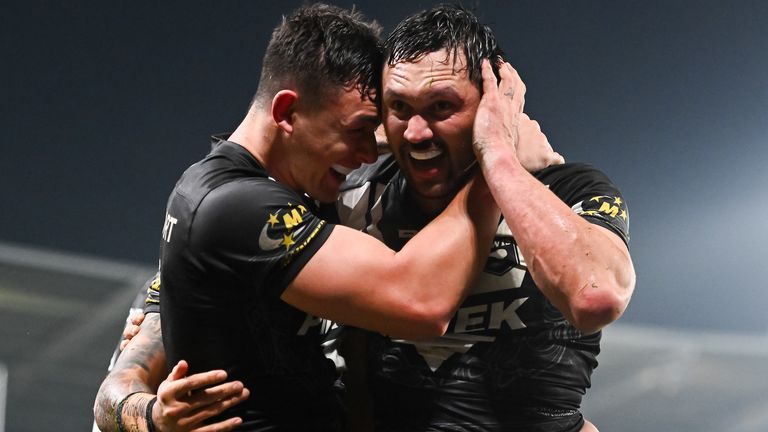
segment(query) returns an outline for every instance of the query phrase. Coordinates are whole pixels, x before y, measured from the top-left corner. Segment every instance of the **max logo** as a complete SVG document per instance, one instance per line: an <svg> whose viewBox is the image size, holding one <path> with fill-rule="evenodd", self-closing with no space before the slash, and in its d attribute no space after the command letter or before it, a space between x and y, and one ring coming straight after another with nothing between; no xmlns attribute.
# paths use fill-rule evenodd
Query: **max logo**
<svg viewBox="0 0 768 432"><path fill-rule="evenodd" d="M295 236L299 234L304 228L304 226L294 231L292 230L303 222L303 216L308 210L302 205L293 207L290 203L287 208L278 209L275 213L270 213L259 235L259 247L265 251L270 251L279 248L283 245L287 251L295 242ZM269 234L279 233L279 237L273 237Z"/></svg>
<svg viewBox="0 0 768 432"><path fill-rule="evenodd" d="M585 210L584 214L593 215L600 213L607 215L613 218L619 217L626 221L628 216L623 200L619 197L603 196L595 196L582 204L582 208Z"/></svg>

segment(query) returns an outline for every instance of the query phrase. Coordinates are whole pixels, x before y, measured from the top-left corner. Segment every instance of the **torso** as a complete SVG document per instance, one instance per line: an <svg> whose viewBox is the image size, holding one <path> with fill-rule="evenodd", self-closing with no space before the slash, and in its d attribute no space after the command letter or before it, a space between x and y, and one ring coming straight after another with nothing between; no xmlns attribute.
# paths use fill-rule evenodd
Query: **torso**
<svg viewBox="0 0 768 432"><path fill-rule="evenodd" d="M269 177L249 153L236 144L224 142L202 161L189 168L179 181L169 199L161 250L162 289L160 293L164 342L169 365L183 358L189 362L192 373L221 368L227 370L229 380L240 380L253 392L247 401L224 413L224 417L243 416L243 430L336 430L339 424L339 407L332 387L335 377L333 367L323 355L320 346L320 321L280 300L281 293L330 233L332 226L314 215L311 203Z"/></svg>
<svg viewBox="0 0 768 432"><path fill-rule="evenodd" d="M445 335L429 342L394 340L382 335L373 335L369 342L368 357L369 383L372 387L379 430L489 430L561 431L578 430L582 423L579 406L598 360L600 333L585 336L568 323L535 285L507 224L503 219L499 225L485 269L454 316ZM343 223L365 231L397 250L430 220L408 203L406 181L391 162L382 161L352 179L340 202L339 211ZM606 207L592 197L619 197L619 192L602 174L587 166L571 164L546 170L537 176L563 200L590 221L610 228L626 239L627 225L623 218L616 219L612 206Z"/></svg>

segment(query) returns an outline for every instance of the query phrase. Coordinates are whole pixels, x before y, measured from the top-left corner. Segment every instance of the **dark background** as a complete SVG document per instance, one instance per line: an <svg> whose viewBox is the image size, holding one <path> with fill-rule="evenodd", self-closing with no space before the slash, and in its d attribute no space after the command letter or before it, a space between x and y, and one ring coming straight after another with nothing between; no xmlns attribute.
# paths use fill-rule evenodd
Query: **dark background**
<svg viewBox="0 0 768 432"><path fill-rule="evenodd" d="M527 0L468 2L491 27L528 86L526 111L541 123L551 142L570 161L589 161L605 171L624 192L631 214L631 249L638 276L634 298L621 322L633 325L766 336L768 212L766 196L768 151L768 1L603 1ZM94 2L13 1L0 4L0 117L2 206L0 210L0 243L62 253L50 259L71 254L128 263L148 270L155 265L166 198L183 169L207 153L209 133L232 130L242 118L257 84L261 55L272 27L300 2L222 1L196 2ZM87 286L52 276L42 282L52 294L67 295L80 290L99 306L123 298L115 311L101 311L98 325L106 325L131 295L100 289L106 268ZM426 1L336 2L341 6L355 5L389 29L404 16L433 4ZM9 269L3 283L23 287L28 277ZM41 353L64 352L77 355L66 339ZM84 341L96 340L83 321L74 336ZM69 308L86 317L92 308L85 300ZM21 347L7 347L10 356L28 363ZM108 356L99 353L88 368L101 368ZM123 289L137 283L135 277L119 276ZM9 323L27 322L0 307ZM66 329L64 322L39 332L41 339L53 329ZM0 299L8 306L9 291L0 286ZM117 317L107 336L115 335L121 318ZM68 367L62 366L55 376L63 379ZM50 407L63 399L59 396L44 403ZM40 402L30 399L16 404L30 406Z"/></svg>
<svg viewBox="0 0 768 432"><path fill-rule="evenodd" d="M552 144L571 161L589 161L607 172L623 191L630 205L632 249L638 276L637 290L624 319L631 322L765 333L768 221L766 196L768 151L768 3L760 1L547 1L469 2L492 28L528 86L526 110L541 123ZM166 197L182 170L206 153L208 134L234 129L244 113L257 84L262 52L272 27L299 2L224 1L220 2L66 2L26 1L2 6L2 135L0 241L145 263L155 263ZM344 2L379 20L388 32L401 17L432 4L428 2Z"/></svg>

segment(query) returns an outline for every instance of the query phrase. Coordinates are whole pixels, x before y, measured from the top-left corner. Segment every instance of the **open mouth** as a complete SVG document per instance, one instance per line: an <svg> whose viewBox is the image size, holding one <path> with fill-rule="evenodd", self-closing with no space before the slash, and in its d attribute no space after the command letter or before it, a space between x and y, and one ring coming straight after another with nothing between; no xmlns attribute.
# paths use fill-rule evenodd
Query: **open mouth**
<svg viewBox="0 0 768 432"><path fill-rule="evenodd" d="M444 153L444 148L441 146L433 142L429 142L425 143L421 143L412 145L409 151L409 156L415 160L422 161L426 161L434 159L440 156Z"/></svg>

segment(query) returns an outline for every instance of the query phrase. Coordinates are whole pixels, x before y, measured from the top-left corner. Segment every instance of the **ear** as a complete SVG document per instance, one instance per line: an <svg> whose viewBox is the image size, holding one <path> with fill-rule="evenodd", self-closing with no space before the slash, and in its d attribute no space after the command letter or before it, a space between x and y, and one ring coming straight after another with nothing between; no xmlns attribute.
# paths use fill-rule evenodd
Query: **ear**
<svg viewBox="0 0 768 432"><path fill-rule="evenodd" d="M295 91L285 89L280 91L274 96L271 107L271 114L274 121L278 126L280 128L287 133L292 133L293 129L293 114L295 110L295 106L298 99L298 95Z"/></svg>

